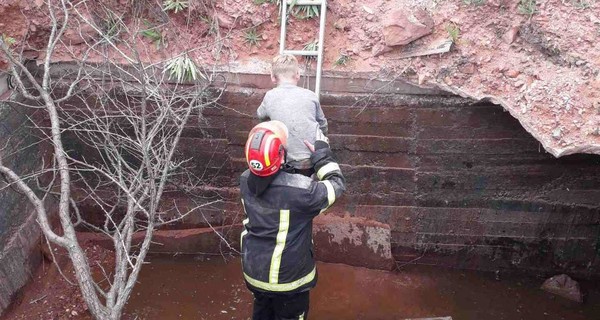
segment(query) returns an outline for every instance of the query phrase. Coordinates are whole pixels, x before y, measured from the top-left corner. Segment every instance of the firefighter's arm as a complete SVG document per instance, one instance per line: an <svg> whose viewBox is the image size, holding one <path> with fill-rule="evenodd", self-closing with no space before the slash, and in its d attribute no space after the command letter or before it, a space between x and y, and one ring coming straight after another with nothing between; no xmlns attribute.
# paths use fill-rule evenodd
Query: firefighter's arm
<svg viewBox="0 0 600 320"><path fill-rule="evenodd" d="M332 152L325 136L318 136L314 145L305 142L312 152L311 159L319 181L314 183L314 187L311 190L311 199L305 203L310 207L306 210L322 212L328 208L342 195L345 190L345 179L337 162L334 160Z"/></svg>

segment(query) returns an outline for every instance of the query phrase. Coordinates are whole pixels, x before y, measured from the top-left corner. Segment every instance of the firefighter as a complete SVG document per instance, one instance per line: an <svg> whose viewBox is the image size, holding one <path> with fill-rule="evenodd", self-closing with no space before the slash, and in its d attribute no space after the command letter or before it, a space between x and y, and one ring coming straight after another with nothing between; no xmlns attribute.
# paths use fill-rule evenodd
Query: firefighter
<svg viewBox="0 0 600 320"><path fill-rule="evenodd" d="M242 174L240 180L240 191L245 213L244 229L241 235L241 253L243 274L247 286L254 295L253 320L286 319L306 319L309 308L309 290L316 285L317 275L312 239L312 219L327 209L341 196L345 189L345 181L339 166L334 160L327 139L318 130L315 145L305 142L312 152L311 161L319 181L310 178L303 175L286 172L285 159L285 144L287 140L287 130L282 122L271 121L257 125L250 133L245 148L246 158L249 169Z"/></svg>

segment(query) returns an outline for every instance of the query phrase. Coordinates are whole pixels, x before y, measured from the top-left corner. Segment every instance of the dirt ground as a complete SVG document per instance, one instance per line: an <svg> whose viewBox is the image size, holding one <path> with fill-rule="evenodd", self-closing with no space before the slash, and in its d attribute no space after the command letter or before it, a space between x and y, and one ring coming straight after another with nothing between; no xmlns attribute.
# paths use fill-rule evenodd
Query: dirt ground
<svg viewBox="0 0 600 320"><path fill-rule="evenodd" d="M30 283L23 288L5 315L3 319L42 319L47 320L70 319L92 319L77 285L73 268L65 251L55 247L53 256L46 247L43 253L44 258L41 266L35 272ZM82 241L82 245L96 278L102 275L100 267L101 264L106 270L110 270L114 264L114 253L102 248L87 241ZM54 258L57 264L53 263Z"/></svg>

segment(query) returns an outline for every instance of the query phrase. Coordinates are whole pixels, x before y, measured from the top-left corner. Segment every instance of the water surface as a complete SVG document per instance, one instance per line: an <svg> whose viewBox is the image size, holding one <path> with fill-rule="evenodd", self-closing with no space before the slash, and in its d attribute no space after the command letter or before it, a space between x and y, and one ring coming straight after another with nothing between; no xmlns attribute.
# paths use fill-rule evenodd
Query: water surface
<svg viewBox="0 0 600 320"><path fill-rule="evenodd" d="M596 320L600 319L600 290L591 283L581 282L587 294L586 303L580 305L542 291L538 288L544 279L514 277L497 279L493 274L446 269L422 266L405 266L401 272L389 272L351 267L343 265L318 263L319 278L317 286L311 293L311 304L310 319L324 320L367 319L378 320L451 316L456 320ZM243 283L239 258L226 262L220 257L198 259L189 257L179 258L154 258L143 268L127 309L128 314L144 319L250 319L252 297Z"/></svg>

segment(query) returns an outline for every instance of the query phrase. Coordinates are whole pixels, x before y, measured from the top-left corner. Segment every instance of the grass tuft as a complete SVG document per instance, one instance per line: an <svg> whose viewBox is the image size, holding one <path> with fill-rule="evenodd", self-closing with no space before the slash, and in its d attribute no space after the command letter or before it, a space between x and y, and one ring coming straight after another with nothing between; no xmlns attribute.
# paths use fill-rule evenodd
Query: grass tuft
<svg viewBox="0 0 600 320"><path fill-rule="evenodd" d="M255 46L259 47L260 41L262 41L262 35L258 33L258 32L255 27L254 27L245 31L243 35L243 38L247 45L251 46L249 47Z"/></svg>
<svg viewBox="0 0 600 320"><path fill-rule="evenodd" d="M571 0L571 3L575 8L584 10L592 7L594 0Z"/></svg>
<svg viewBox="0 0 600 320"><path fill-rule="evenodd" d="M158 28L153 26L146 20L144 20L144 23L147 29L142 30L140 31L141 35L149 39L155 44L157 49L158 49L162 46L166 47L166 42L165 42L162 34L158 29Z"/></svg>
<svg viewBox="0 0 600 320"><path fill-rule="evenodd" d="M189 2L185 0L165 0L163 3L163 11L172 11L175 13L177 13L184 10L189 7Z"/></svg>
<svg viewBox="0 0 600 320"><path fill-rule="evenodd" d="M457 24L451 23L446 26L446 30L453 43L457 44L459 40L460 36L460 29Z"/></svg>
<svg viewBox="0 0 600 320"><path fill-rule="evenodd" d="M463 0L463 3L467 5L471 5L480 6L485 4L486 2L486 0Z"/></svg>
<svg viewBox="0 0 600 320"><path fill-rule="evenodd" d="M303 48L304 51L314 51L318 50L318 40L316 39L312 41L305 44L305 45ZM317 59L316 58L316 56L305 56L305 59L308 61Z"/></svg>
<svg viewBox="0 0 600 320"><path fill-rule="evenodd" d="M9 47L15 44L16 43L16 39L12 37L8 36L4 34L2 34L2 41Z"/></svg>
<svg viewBox="0 0 600 320"><path fill-rule="evenodd" d="M518 6L518 12L523 15L533 16L537 11L537 5L536 0L520 0Z"/></svg>
<svg viewBox="0 0 600 320"><path fill-rule="evenodd" d="M172 59L168 61L163 70L163 72L169 72L169 78L177 80L179 82L197 80L198 76L202 77L195 63L187 55L183 55Z"/></svg>
<svg viewBox="0 0 600 320"><path fill-rule="evenodd" d="M307 19L318 18L320 14L320 6L314 5L303 5L297 6L292 3L288 11L288 14L292 14L295 18L303 20L303 19Z"/></svg>
<svg viewBox="0 0 600 320"><path fill-rule="evenodd" d="M320 16L320 6L316 5L296 5L297 1L295 0L289 5L288 9L287 14L292 16L298 19L309 19L316 18ZM261 5L265 3L277 4L281 9L281 0L253 0L253 3L257 5Z"/></svg>
<svg viewBox="0 0 600 320"><path fill-rule="evenodd" d="M339 57L338 57L334 63L334 65L339 66L345 66L351 59L349 55L341 53Z"/></svg>

